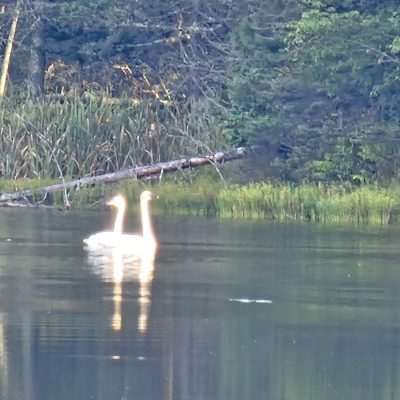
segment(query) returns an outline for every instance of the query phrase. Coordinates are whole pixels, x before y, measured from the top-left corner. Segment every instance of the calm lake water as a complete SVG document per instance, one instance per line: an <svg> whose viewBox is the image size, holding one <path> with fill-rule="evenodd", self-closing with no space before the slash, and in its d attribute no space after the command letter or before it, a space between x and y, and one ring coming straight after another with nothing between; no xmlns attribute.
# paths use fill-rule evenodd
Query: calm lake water
<svg viewBox="0 0 400 400"><path fill-rule="evenodd" d="M81 240L89 233L105 228L111 216L105 212L73 212L66 214L57 211L0 209L0 398L6 400L166 399L171 400L277 400L400 399L400 228L377 228L328 227L312 225L276 225L268 223L224 222L198 218L157 218L155 224L160 243L160 253L154 264L143 265L118 257L91 258L82 248ZM133 231L135 224L132 220L128 230Z"/></svg>

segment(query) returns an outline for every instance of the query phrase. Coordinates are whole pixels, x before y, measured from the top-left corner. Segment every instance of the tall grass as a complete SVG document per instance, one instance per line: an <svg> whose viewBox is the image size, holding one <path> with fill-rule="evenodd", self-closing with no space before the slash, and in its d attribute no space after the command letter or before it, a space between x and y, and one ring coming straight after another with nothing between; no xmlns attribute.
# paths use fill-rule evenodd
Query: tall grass
<svg viewBox="0 0 400 400"><path fill-rule="evenodd" d="M48 98L36 99L15 97L3 100L0 105L0 176L11 181L0 180L0 190L8 191L47 185L49 179L99 174L137 165L152 163L209 152L224 145L223 135L208 109L208 102L193 102L178 106L162 106L152 103L135 104L129 99L113 99L103 95L93 95L89 93L84 97ZM394 187L385 189L372 186L355 188L339 185L296 185L273 183L255 183L242 186L232 184L224 185L213 180L200 180L191 184L166 182L151 188L161 195L157 206L161 212L172 214L214 215L226 218L268 219L279 221L308 221L326 223L363 223L386 224L394 220L399 204L400 190ZM108 193L109 189L100 187L93 190L87 189L70 195L74 205L87 204ZM121 185L133 204L137 202L138 194L142 187L139 183ZM62 194L53 196L53 201L62 202Z"/></svg>
<svg viewBox="0 0 400 400"><path fill-rule="evenodd" d="M161 186L159 190L162 209L170 213L181 213L201 215L215 215L223 218L272 220L281 222L296 221L332 224L346 223L353 224L387 224L396 220L396 211L400 205L400 197L396 195L397 189L393 188L388 189L369 186L358 188L350 188L339 185L316 185L306 184L297 186L288 184L276 183L255 183L242 186L238 185L230 185L224 186L206 183L204 188L200 185Z"/></svg>
<svg viewBox="0 0 400 400"><path fill-rule="evenodd" d="M262 183L243 186L231 186L220 191L217 198L217 204L218 214L223 217L242 218L264 218L280 221L306 221L326 223L383 224L388 224L399 201L392 190L372 186L350 189L340 185L298 185Z"/></svg>
<svg viewBox="0 0 400 400"><path fill-rule="evenodd" d="M162 106L152 103L135 104L129 99L115 99L102 95L88 95L84 97L74 96L63 98L22 99L18 98L5 99L0 105L0 173L3 177L11 179L26 178L56 178L62 176L80 176L108 172L131 166L153 163L208 152L212 149L218 148L223 144L221 131L206 109L208 104L199 101L177 106Z"/></svg>
<svg viewBox="0 0 400 400"><path fill-rule="evenodd" d="M98 185L93 188L82 188L78 191L69 193L69 200L73 207L84 207L96 205L102 198L109 197L116 192L123 192L128 198L128 203L135 208L141 191L147 188L159 196L154 205L156 212L171 215L184 215L213 216L236 219L254 219L285 222L295 221L331 224L378 224L383 225L398 222L400 214L400 187L396 186L385 188L370 186L355 188L339 185L313 185L309 184L295 185L280 183L253 183L245 185L228 184L224 185L209 174L195 178L192 182L165 180L161 183L154 184L135 181L125 181L119 184L106 186ZM14 181L0 180L0 191L9 191L40 187L54 182L50 180L35 179L37 180L20 180ZM63 205L63 194L59 193L51 196L50 200L57 204Z"/></svg>
<svg viewBox="0 0 400 400"><path fill-rule="evenodd" d="M385 225L397 221L400 208L400 189L396 187L386 188L379 188L375 186L369 186L354 188L338 185L315 185L307 184L295 186L290 184L276 183L254 183L242 186L233 184L223 185L218 181L203 178L192 183L166 183L150 187L159 197L155 204L156 209L163 214L175 215L179 214L213 216L236 219L254 219L285 222L293 221L322 223L327 224L376 224ZM121 189L130 197L132 204L137 204L138 196L144 185L128 183Z"/></svg>

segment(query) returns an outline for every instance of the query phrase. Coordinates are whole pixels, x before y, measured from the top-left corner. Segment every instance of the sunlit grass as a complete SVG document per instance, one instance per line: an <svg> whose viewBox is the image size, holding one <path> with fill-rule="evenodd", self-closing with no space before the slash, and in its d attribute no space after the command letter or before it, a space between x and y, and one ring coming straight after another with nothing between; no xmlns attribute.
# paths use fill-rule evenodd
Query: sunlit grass
<svg viewBox="0 0 400 400"><path fill-rule="evenodd" d="M226 184L209 177L200 177L191 182L166 180L161 183L144 183L137 181L125 181L119 184L105 186L101 185L91 188L82 188L78 191L68 191L68 200L74 208L95 207L101 199L106 198L117 192L126 194L131 209L137 209L140 192L145 189L151 189L158 197L154 204L155 212L164 215L185 215L214 216L222 218L243 219L254 219L283 222L297 221L330 224L378 224L385 225L397 221L400 208L400 188L394 186L387 188L380 188L376 186L368 186L355 188L339 185L295 185L279 183L253 183L245 185ZM11 191L39 187L52 183L52 180L35 180L0 181L0 191ZM57 205L63 205L65 200L61 192L49 197ZM35 200L41 200L38 195Z"/></svg>
<svg viewBox="0 0 400 400"><path fill-rule="evenodd" d="M262 184L251 184L244 186L230 186L220 191L217 200L218 214L223 217L240 218L256 218L271 219L277 221L305 221L326 223L381 224L389 223L396 201L396 197L390 190L376 187L364 187L350 189L340 185L320 186L307 184L297 186L285 184L260 183Z"/></svg>
<svg viewBox="0 0 400 400"><path fill-rule="evenodd" d="M293 221L332 224L388 224L396 220L396 211L400 205L400 199L397 195L396 188L380 188L373 186L351 188L339 185L295 185L275 183L254 183L246 185L223 184L211 179L201 179L191 183L174 183L170 182L154 185L150 187L159 197L155 204L156 210L162 214L177 215L198 215L237 219L259 219L272 221L287 222ZM128 196L132 204L136 204L140 192L145 186L139 183L135 184L129 183L124 185L122 189Z"/></svg>

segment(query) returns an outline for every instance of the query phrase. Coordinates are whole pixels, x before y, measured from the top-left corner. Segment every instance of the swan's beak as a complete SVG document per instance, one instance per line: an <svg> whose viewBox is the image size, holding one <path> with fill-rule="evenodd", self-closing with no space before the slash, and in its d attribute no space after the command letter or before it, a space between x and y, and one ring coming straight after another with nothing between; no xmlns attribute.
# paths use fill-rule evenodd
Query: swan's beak
<svg viewBox="0 0 400 400"><path fill-rule="evenodd" d="M105 203L107 204L105 205L110 206L115 206L115 202L112 200L109 201Z"/></svg>

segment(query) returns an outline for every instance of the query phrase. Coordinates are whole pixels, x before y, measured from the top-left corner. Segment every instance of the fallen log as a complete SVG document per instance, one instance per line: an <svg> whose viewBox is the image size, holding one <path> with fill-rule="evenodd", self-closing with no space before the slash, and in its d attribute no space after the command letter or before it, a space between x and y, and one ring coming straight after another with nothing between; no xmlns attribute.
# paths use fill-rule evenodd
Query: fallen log
<svg viewBox="0 0 400 400"><path fill-rule="evenodd" d="M33 195L41 195L44 197L48 194L61 191L74 190L78 190L82 187L102 184L113 183L125 179L133 179L137 180L154 176L161 176L166 173L193 168L204 165L217 165L226 162L246 157L252 148L244 147L240 147L228 152L218 152L212 155L200 157L185 158L167 162L163 162L145 166L139 166L101 175L84 177L68 182L60 183L43 187L36 189L4 193L0 193L0 202L5 206L11 202L26 201L32 198Z"/></svg>

